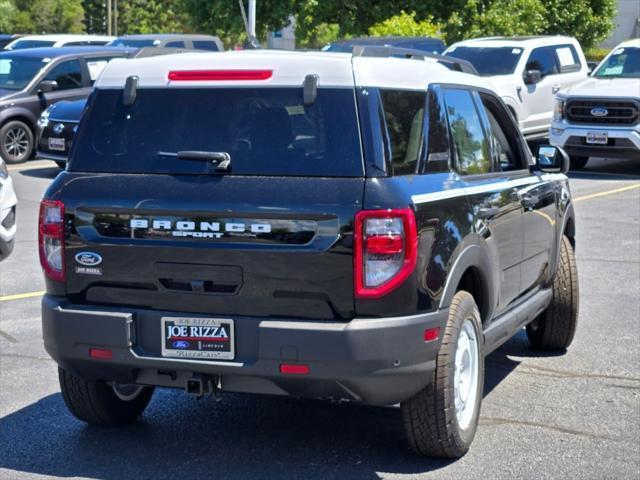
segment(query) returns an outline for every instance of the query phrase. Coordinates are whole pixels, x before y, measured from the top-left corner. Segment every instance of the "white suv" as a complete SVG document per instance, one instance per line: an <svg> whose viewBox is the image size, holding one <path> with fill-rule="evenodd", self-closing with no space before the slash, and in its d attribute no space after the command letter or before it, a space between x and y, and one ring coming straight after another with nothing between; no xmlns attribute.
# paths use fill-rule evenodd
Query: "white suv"
<svg viewBox="0 0 640 480"><path fill-rule="evenodd" d="M472 63L480 75L488 78L496 91L507 105L518 122L522 133L529 139L546 136L553 116L555 94L562 89L566 89L586 78L588 74L587 62L579 44L575 38L560 36L533 36L529 37L497 37L468 40L456 43L449 47L443 54L463 59Z"/></svg>
<svg viewBox="0 0 640 480"><path fill-rule="evenodd" d="M24 36L17 39L5 46L4 50L16 50L30 48L58 47L71 46L103 46L117 38L113 36L95 35L69 34L52 34L50 35L38 35Z"/></svg>
<svg viewBox="0 0 640 480"><path fill-rule="evenodd" d="M16 210L17 198L13 187L13 183L5 163L0 157L0 261L6 258L12 252L14 244L14 239L16 232Z"/></svg>
<svg viewBox="0 0 640 480"><path fill-rule="evenodd" d="M622 43L612 50L594 71L591 77L572 87L559 93L556 98L556 107L550 131L550 143L563 147L570 156L573 169L579 169L585 166L590 156L614 158L632 158L640 161L640 39L634 39Z"/></svg>

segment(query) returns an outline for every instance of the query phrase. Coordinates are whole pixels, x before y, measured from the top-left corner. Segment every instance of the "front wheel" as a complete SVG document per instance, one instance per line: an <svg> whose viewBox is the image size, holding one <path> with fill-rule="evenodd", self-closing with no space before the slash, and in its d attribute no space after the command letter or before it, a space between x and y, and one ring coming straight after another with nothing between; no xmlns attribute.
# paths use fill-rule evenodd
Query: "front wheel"
<svg viewBox="0 0 640 480"><path fill-rule="evenodd" d="M467 452L474 438L478 423L484 383L484 360L481 319L477 306L471 294L465 291L459 291L453 298L436 363L436 368L431 383L413 397L400 405L408 442L413 450L422 455L433 457L458 458Z"/></svg>
<svg viewBox="0 0 640 480"><path fill-rule="evenodd" d="M0 129L0 155L8 165L22 162L28 160L33 152L34 144L34 136L28 125L21 121L15 120L6 122Z"/></svg>
<svg viewBox="0 0 640 480"><path fill-rule="evenodd" d="M147 406L154 391L153 387L149 387L134 385L112 385L102 381L91 381L80 378L59 367L59 381L64 401L68 409L76 418L92 425L105 426L118 426L132 423L140 416Z"/></svg>
<svg viewBox="0 0 640 480"><path fill-rule="evenodd" d="M578 277L573 247L567 237L562 236L559 263L552 285L552 302L542 314L526 327L526 333L531 344L538 349L549 350L560 350L565 349L571 344L575 334L578 319L579 295Z"/></svg>

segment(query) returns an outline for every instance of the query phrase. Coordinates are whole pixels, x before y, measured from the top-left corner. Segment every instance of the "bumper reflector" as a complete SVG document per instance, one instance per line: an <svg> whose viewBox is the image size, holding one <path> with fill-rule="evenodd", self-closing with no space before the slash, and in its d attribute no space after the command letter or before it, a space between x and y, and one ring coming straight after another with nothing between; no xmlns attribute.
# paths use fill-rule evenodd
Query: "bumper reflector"
<svg viewBox="0 0 640 480"><path fill-rule="evenodd" d="M436 327L434 328L426 329L424 332L424 341L426 342L430 342L438 340L439 337L440 327Z"/></svg>
<svg viewBox="0 0 640 480"><path fill-rule="evenodd" d="M304 375L309 374L310 369L308 365L298 364L280 364L280 373L284 374L295 375Z"/></svg>
<svg viewBox="0 0 640 480"><path fill-rule="evenodd" d="M111 349L90 348L89 351L89 356L92 358L98 359L109 360L113 358L113 353Z"/></svg>

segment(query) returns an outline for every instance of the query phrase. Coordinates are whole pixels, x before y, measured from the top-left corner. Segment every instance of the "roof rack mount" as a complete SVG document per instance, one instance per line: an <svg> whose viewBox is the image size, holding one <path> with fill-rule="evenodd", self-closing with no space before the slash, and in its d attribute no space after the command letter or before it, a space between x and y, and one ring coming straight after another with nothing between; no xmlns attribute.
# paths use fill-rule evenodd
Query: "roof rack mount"
<svg viewBox="0 0 640 480"><path fill-rule="evenodd" d="M436 54L413 49L395 47L371 45L354 45L352 52L352 57L398 57L410 59L432 59L452 70L475 75L479 75L477 71L471 63L465 60L449 56Z"/></svg>

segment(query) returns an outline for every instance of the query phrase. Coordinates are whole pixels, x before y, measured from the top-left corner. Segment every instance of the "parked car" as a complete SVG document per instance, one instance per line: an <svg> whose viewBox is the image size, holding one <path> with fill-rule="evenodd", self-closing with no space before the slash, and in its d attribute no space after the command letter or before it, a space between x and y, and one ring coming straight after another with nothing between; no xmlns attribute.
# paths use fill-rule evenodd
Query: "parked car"
<svg viewBox="0 0 640 480"><path fill-rule="evenodd" d="M400 405L408 443L420 454L445 457L463 456L475 436L483 393L484 357L526 326L528 338L536 348L565 350L577 329L578 281L574 257L575 219L567 177L568 159L558 147L541 147L535 161L507 108L482 77L449 70L432 58L396 58L397 48L381 59L378 46L351 54L311 52L236 52L144 58L109 63L99 78L82 119L66 170L55 178L45 194L40 207L40 256L47 292L42 301L43 345L58 365L62 396L70 412L84 422L102 426L133 423L150 401L154 387L178 388L193 396L234 392L340 399L375 405Z"/></svg>
<svg viewBox="0 0 640 480"><path fill-rule="evenodd" d="M386 37L363 37L333 42L326 45L322 50L332 52L344 52L351 53L355 45L372 45L386 47L394 47L418 50L436 54L442 53L446 47L441 39L429 37L403 37L390 36Z"/></svg>
<svg viewBox="0 0 640 480"><path fill-rule="evenodd" d="M507 105L527 139L532 139L547 136L553 114L555 94L559 91L570 87L586 78L588 73L587 63L579 43L574 38L561 36L534 36L530 37L503 37L483 38L458 42L451 46L445 51L445 55L465 59L472 63L480 74L489 80L495 90Z"/></svg>
<svg viewBox="0 0 640 480"><path fill-rule="evenodd" d="M640 39L633 39L622 43L613 49L594 71L588 79L558 93L553 121L550 130L550 143L563 147L571 157L572 168L583 169L591 156L640 160Z"/></svg>
<svg viewBox="0 0 640 480"><path fill-rule="evenodd" d="M19 38L23 35L15 34L0 34L0 50L4 49L5 46L18 38Z"/></svg>
<svg viewBox="0 0 640 480"><path fill-rule="evenodd" d="M138 35L126 35L118 38L109 43L109 46L136 48L150 47L171 48L180 48L213 51L223 51L224 47L220 39L216 36L192 34L140 34Z"/></svg>
<svg viewBox="0 0 640 480"><path fill-rule="evenodd" d="M29 159L34 150L37 120L42 112L50 105L61 100L86 98L91 91L93 83L104 67L111 59L131 55L131 51L126 49L99 47L64 47L62 48L38 48L0 52L0 156L8 163L16 163Z"/></svg>
<svg viewBox="0 0 640 480"><path fill-rule="evenodd" d="M19 50L23 49L51 47L56 48L60 47L87 46L103 46L117 38L112 36L93 35L57 34L50 35L35 35L23 36L11 42L4 47L5 50Z"/></svg>
<svg viewBox="0 0 640 480"><path fill-rule="evenodd" d="M17 198L13 187L13 183L8 171L6 163L0 157L0 262L10 255L14 247L14 241L17 228L16 217L16 212Z"/></svg>
<svg viewBox="0 0 640 480"><path fill-rule="evenodd" d="M50 105L41 115L37 123L37 134L36 147L38 157L53 160L61 168L65 168L69 151L87 101L86 97L78 100L63 100ZM124 58L141 58L162 55L199 52L194 50L171 48L144 47L131 53Z"/></svg>

